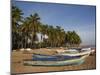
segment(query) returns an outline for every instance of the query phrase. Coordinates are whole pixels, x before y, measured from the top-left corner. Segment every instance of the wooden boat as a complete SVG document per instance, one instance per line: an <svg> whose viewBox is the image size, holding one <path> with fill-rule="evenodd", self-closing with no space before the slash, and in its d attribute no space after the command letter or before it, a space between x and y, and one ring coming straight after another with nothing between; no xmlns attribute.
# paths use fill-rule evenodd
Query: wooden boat
<svg viewBox="0 0 100 75"><path fill-rule="evenodd" d="M77 56L88 55L93 51L91 50L84 50L86 51L82 50L84 51L74 53L70 51L66 51L66 52L59 53L59 55L64 55L67 56L65 55L70 56Z"/></svg>
<svg viewBox="0 0 100 75"><path fill-rule="evenodd" d="M50 55L52 56L48 55L33 55L33 58L30 60L25 60L23 61L24 65L28 65L39 66L57 66L70 65L77 65L82 64L85 60L86 56L87 58L91 52L90 49L89 51L75 52L77 53L72 52L68 52L67 54L67 52L58 54L56 55Z"/></svg>
<svg viewBox="0 0 100 75"><path fill-rule="evenodd" d="M30 60L25 60L23 61L24 65L37 66L58 66L71 65L78 65L82 64L85 60L85 58L88 56L86 55L83 56L79 58L73 59L67 60L69 59L58 61L45 61L47 60L43 61L38 61L40 60L36 61Z"/></svg>
<svg viewBox="0 0 100 75"><path fill-rule="evenodd" d="M59 61L66 60L67 58L67 60L79 58L82 56L74 56L62 55L42 55L36 54L34 55L33 56L32 60L35 61Z"/></svg>

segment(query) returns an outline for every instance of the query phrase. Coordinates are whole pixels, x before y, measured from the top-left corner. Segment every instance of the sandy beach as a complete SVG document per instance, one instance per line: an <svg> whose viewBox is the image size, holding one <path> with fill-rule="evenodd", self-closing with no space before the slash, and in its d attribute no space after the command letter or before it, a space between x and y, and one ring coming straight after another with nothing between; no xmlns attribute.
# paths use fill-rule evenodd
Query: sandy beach
<svg viewBox="0 0 100 75"><path fill-rule="evenodd" d="M54 71L52 72L57 71L67 71L78 70L82 70L95 69L96 67L96 63L95 60L96 62L96 58L95 54L91 55L88 57L86 59L84 63L80 65L76 65L70 66L72 65L68 66L58 66L52 67L48 66L50 67L44 66L24 66L23 64L23 60L26 59L32 59L32 54L43 54L52 55L56 54L56 51L54 50L47 50L44 49L40 50L33 50L29 52L24 52L26 51L22 52L24 51L14 51L10 54L12 54L11 58L12 56L11 61L11 73L15 74L16 73L30 73L45 72L50 72Z"/></svg>

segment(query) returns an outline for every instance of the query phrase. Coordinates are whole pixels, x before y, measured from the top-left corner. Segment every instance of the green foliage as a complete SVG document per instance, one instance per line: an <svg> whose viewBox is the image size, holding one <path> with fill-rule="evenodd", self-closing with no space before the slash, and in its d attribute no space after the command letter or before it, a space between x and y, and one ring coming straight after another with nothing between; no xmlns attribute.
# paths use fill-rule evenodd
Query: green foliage
<svg viewBox="0 0 100 75"><path fill-rule="evenodd" d="M43 47L41 48L48 47L58 47L70 45L71 46L77 45L78 46L81 42L81 40L79 36L75 31L71 31L65 32L64 29L63 29L59 26L54 27L51 25L47 25L46 23L46 25L40 22L41 19L40 18L38 14L38 13L31 14L30 16L23 18L22 14L23 16L23 14L21 10L15 6L12 6L12 44L13 48L12 46L13 49L24 48L39 48ZM36 35L38 33L42 33L40 34L45 35L45 33L48 37L48 39L43 39L43 42L36 43L37 38Z"/></svg>
<svg viewBox="0 0 100 75"><path fill-rule="evenodd" d="M19 24L22 20L22 16L23 14L21 10L15 6L12 6L12 28L13 32L19 30L17 28Z"/></svg>
<svg viewBox="0 0 100 75"><path fill-rule="evenodd" d="M75 45L79 45L81 42L81 40L78 34L74 31L70 32L72 31L68 31L66 34L66 38L65 39L66 43L68 43L70 45L74 46Z"/></svg>

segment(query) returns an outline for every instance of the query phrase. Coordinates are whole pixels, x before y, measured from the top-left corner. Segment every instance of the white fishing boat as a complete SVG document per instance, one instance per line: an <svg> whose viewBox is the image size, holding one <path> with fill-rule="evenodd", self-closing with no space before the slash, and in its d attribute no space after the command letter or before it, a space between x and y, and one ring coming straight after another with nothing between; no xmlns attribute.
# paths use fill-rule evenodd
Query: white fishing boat
<svg viewBox="0 0 100 75"><path fill-rule="evenodd" d="M62 55L73 56L79 56L84 55L88 55L92 52L93 52L95 51L90 49L92 48L82 48L82 50L81 48L79 52L77 49L73 49L65 50L61 52L57 51L58 53L58 55Z"/></svg>
<svg viewBox="0 0 100 75"><path fill-rule="evenodd" d="M60 53L59 54L59 55L63 55L72 56L79 56L84 55L88 55L93 51L91 50L85 50L87 51L76 52L68 51Z"/></svg>

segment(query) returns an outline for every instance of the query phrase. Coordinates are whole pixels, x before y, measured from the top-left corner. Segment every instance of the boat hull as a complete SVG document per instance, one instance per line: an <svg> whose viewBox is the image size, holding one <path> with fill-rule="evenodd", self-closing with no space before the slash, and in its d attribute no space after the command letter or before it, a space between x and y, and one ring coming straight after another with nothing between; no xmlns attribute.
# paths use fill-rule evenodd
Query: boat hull
<svg viewBox="0 0 100 75"><path fill-rule="evenodd" d="M57 61L39 61L27 60L23 61L24 65L37 66L59 66L72 65L78 65L82 64L85 60L85 58L89 55L85 55L79 58L69 60Z"/></svg>
<svg viewBox="0 0 100 75"><path fill-rule="evenodd" d="M44 60L49 61L60 61L65 60L68 59L66 60L74 59L82 57L83 56L69 56L65 55L67 56L61 55L51 55L53 56L47 55L33 55L33 56L32 60L35 61L46 61Z"/></svg>
<svg viewBox="0 0 100 75"><path fill-rule="evenodd" d="M61 53L58 55L70 56L77 56L84 55L88 55L93 51L89 50L88 51L84 51L79 53L72 54L74 53L70 54L72 53L67 53L65 52L66 53Z"/></svg>

